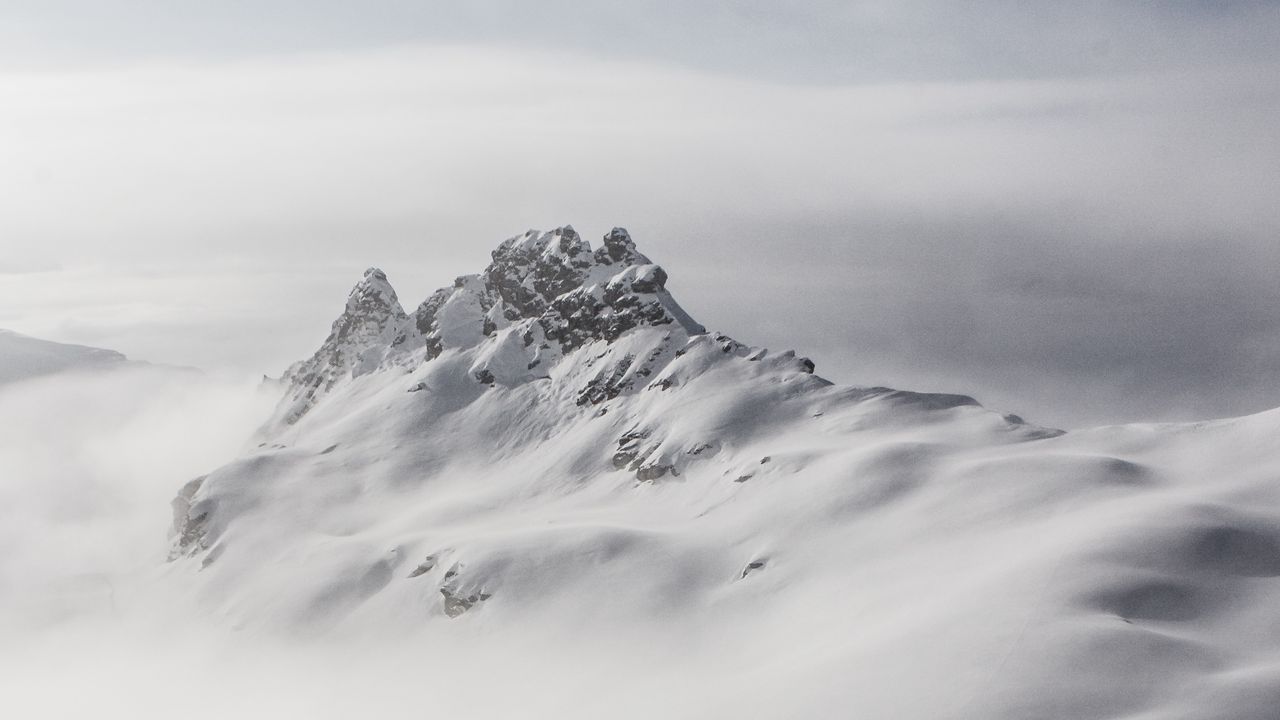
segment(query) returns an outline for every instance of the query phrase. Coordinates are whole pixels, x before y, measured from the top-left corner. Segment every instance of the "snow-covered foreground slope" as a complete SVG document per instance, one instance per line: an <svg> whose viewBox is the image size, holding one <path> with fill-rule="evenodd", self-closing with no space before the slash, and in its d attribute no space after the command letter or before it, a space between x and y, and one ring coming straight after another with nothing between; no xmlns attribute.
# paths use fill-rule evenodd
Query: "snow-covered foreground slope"
<svg viewBox="0 0 1280 720"><path fill-rule="evenodd" d="M0 384L70 370L88 370L121 366L127 359L115 351L78 345L60 343L38 339L0 328Z"/></svg>
<svg viewBox="0 0 1280 720"><path fill-rule="evenodd" d="M254 716L334 717L1123 718L1133 720L1276 717L1280 690L1280 413L1189 425L1139 425L1060 433L985 409L967 397L833 386L796 355L749 347L698 327L665 291L666 275L616 229L595 252L567 228L510 239L483 274L461 278L408 313L380 270L366 272L320 352L290 369L285 398L246 454L185 486L176 501L171 562L136 576L127 600L116 599L120 635L65 630L4 671L27 701L69 676L107 678L43 707L53 712L108 706L191 717ZM86 650L82 632L101 644L152 637L144 677Z"/></svg>

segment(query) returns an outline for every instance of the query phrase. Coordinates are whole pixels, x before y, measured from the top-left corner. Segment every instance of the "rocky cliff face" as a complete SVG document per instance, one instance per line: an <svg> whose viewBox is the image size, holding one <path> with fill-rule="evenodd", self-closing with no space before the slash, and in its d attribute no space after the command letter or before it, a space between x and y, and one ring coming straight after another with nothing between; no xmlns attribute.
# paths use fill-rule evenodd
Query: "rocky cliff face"
<svg viewBox="0 0 1280 720"><path fill-rule="evenodd" d="M289 401L284 422L293 423L308 410L315 401L342 380L366 374L382 367L421 344L419 340L411 331L409 320L384 272L370 267L349 294L344 312L334 321L330 334L312 357L287 369L285 376L289 383Z"/></svg>
<svg viewBox="0 0 1280 720"><path fill-rule="evenodd" d="M488 343L494 347L470 372L482 384L522 382L540 378L567 353L599 340L610 343L639 327L668 327L669 342L681 342L706 331L686 314L666 290L667 272L640 253L625 229L613 228L595 251L570 225L547 232L530 231L503 241L492 253L492 262L483 272L458 278L452 285L433 292L411 315L404 312L384 272L372 267L350 293L345 309L317 353L287 370L288 394L279 419L287 425L295 422L340 381L390 367L412 368L435 359L448 350L464 351ZM616 395L630 364L615 369L619 377L601 380ZM648 375L657 371L653 359L642 367ZM599 392L589 392L583 397L598 398Z"/></svg>

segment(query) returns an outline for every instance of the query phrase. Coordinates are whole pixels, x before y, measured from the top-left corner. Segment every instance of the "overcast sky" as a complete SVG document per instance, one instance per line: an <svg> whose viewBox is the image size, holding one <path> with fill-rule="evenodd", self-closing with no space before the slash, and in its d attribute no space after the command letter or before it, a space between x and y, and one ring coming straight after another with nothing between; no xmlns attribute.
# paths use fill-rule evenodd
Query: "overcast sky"
<svg viewBox="0 0 1280 720"><path fill-rule="evenodd" d="M496 242L525 230L572 223L590 240L621 224L671 273L670 289L695 317L748 343L800 350L837 382L971 393L990 405L1060 426L1234 415L1280 406L1280 3L843 2L441 2L0 0L0 328L118 349L138 359L272 374L316 348L365 266L383 266L409 307L456 275L481 270Z"/></svg>

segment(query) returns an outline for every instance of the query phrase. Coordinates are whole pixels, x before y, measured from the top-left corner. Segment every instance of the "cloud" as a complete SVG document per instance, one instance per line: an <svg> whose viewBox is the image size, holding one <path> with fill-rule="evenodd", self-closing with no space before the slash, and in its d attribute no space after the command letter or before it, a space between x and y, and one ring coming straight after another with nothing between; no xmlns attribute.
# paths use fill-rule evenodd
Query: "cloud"
<svg viewBox="0 0 1280 720"><path fill-rule="evenodd" d="M240 453L277 398L251 381L159 367L134 367L108 372L64 374L0 386L0 548L0 675L6 679L0 706L7 715L34 718L165 716L178 707L190 718L273 715L318 718L346 718L368 714L389 718L421 717L425 701L433 711L464 716L479 704L495 714L600 717L637 675L693 698L709 694L686 672L663 668L644 649L653 635L623 641L631 630L621 629L604 641L563 636L559 626L505 632L500 656L459 627L436 629L428 642L406 641L419 628L395 627L354 637L300 638L273 632L236 632L222 615L193 599L201 578L193 569L165 564L171 500L185 481L216 468ZM650 717L656 708L647 708L634 716ZM492 694L496 682L507 692Z"/></svg>
<svg viewBox="0 0 1280 720"><path fill-rule="evenodd" d="M363 267L386 268L407 305L483 264L496 241L527 228L573 223L589 238L621 223L671 272L675 290L700 320L749 341L800 346L840 380L973 391L1005 407L1056 423L1131 419L1139 406L1160 419L1247 411L1279 397L1221 390L1220 376L1271 367L1267 322L1239 325L1215 312L1265 314L1269 296L1255 278L1272 254L1280 217L1272 198L1280 180L1271 120L1280 106L1279 74L1248 65L1052 79L798 85L562 51L442 46L6 74L0 78L0 99L17 110L0 119L0 131L23 139L0 186L12 209L0 221L4 242L44 248L67 271L0 286L7 327L64 341L108 344L141 359L275 371L313 350ZM1160 308L1185 308L1187 287L1210 292L1241 277L1227 301L1160 317ZM1085 403L1073 389L1094 363L1103 392ZM1174 346L1125 329L1155 316ZM1202 362L1210 346L1220 359L1247 348L1252 364ZM1063 304L1070 287L1097 302ZM1205 391L1170 397L1169 383ZM1236 388L1255 387L1256 378L1235 376ZM1078 350L1107 347L1106 358Z"/></svg>
<svg viewBox="0 0 1280 720"><path fill-rule="evenodd" d="M114 591L137 583L136 575L162 558L169 514L165 508L182 483L225 462L240 450L275 399L255 383L160 367L132 366L108 371L67 373L0 386L0 421L6 429L0 442L0 546L7 548L0 562L0 616L30 631L86 611L101 612L125 597L112 599Z"/></svg>
<svg viewBox="0 0 1280 720"><path fill-rule="evenodd" d="M827 252L825 267L793 258L785 245L740 260L731 271L712 272L710 288L733 286L732 294L687 283L687 271L670 283L702 317L720 316L722 329L772 347L796 347L817 359L819 372L837 381L973 394L985 403L1048 424L1069 427L1108 422L1200 419L1259 411L1280 405L1280 355L1274 354L1280 335L1280 294L1270 276L1280 252L1265 236L1164 235L1133 229L1115 241L1106 218L1077 218L1069 225L1051 225L1035 212L1019 217L979 214L962 220L857 216L813 224L743 228L740 243L795 233ZM723 246L699 251L697 268L711 268ZM744 285L736 278L754 274L764 280Z"/></svg>
<svg viewBox="0 0 1280 720"><path fill-rule="evenodd" d="M800 0L783 4L742 0L705 0L690 4L655 0L602 0L586 5L568 0L547 0L534 5L516 0L476 0L464 4L430 0L381 0L371 7L334 0L226 0L222 2L121 0L108 7L92 0L48 0L0 10L0 65L39 66L148 60L233 59L314 52L356 52L402 45L485 45L525 52L553 48L602 60L653 62L737 76L816 84L866 82L1065 78L1273 63L1278 55L1273 35L1280 9L1265 0L1164 3L1058 3L1047 0L969 4L914 0Z"/></svg>
<svg viewBox="0 0 1280 720"><path fill-rule="evenodd" d="M0 325L32 336L113 349L133 359L165 364L274 376L324 339L330 320L340 312L352 280L346 268L330 269L320 265L295 269L264 266L223 266L204 262L170 263L155 265L133 264L129 267L86 265L47 273L12 276L0 285Z"/></svg>

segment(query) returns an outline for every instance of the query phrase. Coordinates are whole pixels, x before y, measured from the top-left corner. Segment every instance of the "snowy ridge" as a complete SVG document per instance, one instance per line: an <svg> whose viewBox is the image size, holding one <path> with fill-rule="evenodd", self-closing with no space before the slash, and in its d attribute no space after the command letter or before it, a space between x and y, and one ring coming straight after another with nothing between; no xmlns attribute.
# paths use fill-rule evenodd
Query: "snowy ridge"
<svg viewBox="0 0 1280 720"><path fill-rule="evenodd" d="M1012 442L1059 434L988 411L966 396L908 394L883 388L841 389L814 374L814 363L789 351L774 354L707 331L688 316L665 289L667 274L639 251L625 229L613 228L595 251L569 225L549 232L530 231L503 241L493 252L490 266L435 292L411 314L405 314L383 271L367 269L318 352L287 371L288 388L276 416L261 432L261 445L271 457L306 438L331 462L363 438L381 447L380 462L405 463L406 476L466 463L496 467L505 455L541 454L557 436L574 440L555 454L559 462L529 480L561 486L566 478L624 471L638 483L680 478L694 469L743 483L763 470L725 450L799 422L809 423L835 410L883 405L907 416L917 411L970 413ZM244 488L219 490L202 477L188 484L175 502L176 555L218 550L223 526L247 500ZM391 438L400 438L392 450L384 445Z"/></svg>
<svg viewBox="0 0 1280 720"><path fill-rule="evenodd" d="M1154 720L1273 717L1280 686L1280 645L1271 611L1280 601L1280 418L1276 413L1194 425L1139 425L1061 433L986 409L969 397L832 385L804 358L745 345L692 322L665 290L666 276L617 229L594 252L568 227L505 240L484 273L461 278L406 315L378 271L361 280L321 351L293 369L283 407L248 454L186 485L175 503L172 577L190 583L203 608L248 632L387 634L412 647L466 648L484 659L506 655L509 638L545 636L555 643L624 637L652 676L702 703L686 717L764 717L983 718L1078 717ZM613 716L673 715L661 692L647 693L629 709L609 708ZM569 700L521 710L533 718L584 712ZM472 697L466 707L481 717L496 700ZM635 675L608 680L634 692Z"/></svg>
<svg viewBox="0 0 1280 720"><path fill-rule="evenodd" d="M127 358L116 351L85 346L61 343L38 339L0 328L0 384L32 377L70 370L110 368L121 366L127 362Z"/></svg>

